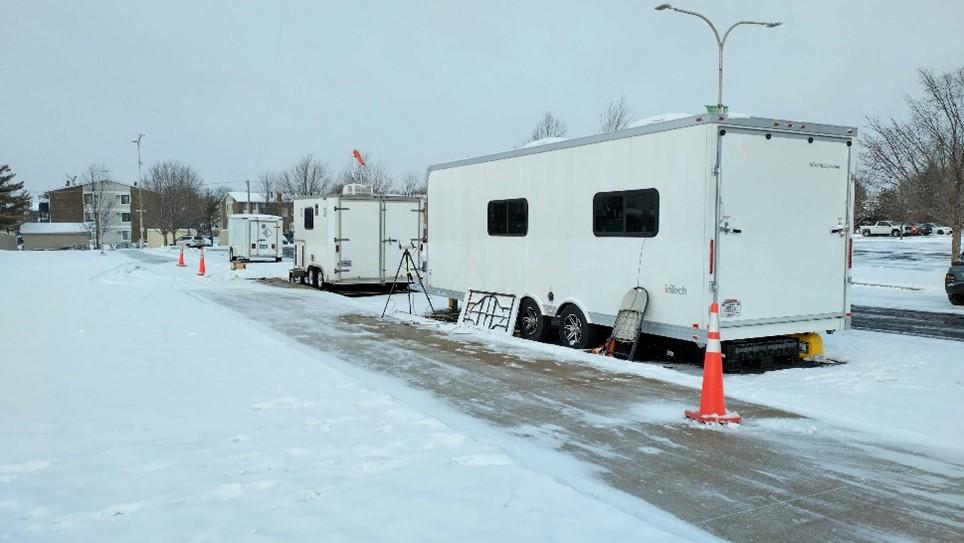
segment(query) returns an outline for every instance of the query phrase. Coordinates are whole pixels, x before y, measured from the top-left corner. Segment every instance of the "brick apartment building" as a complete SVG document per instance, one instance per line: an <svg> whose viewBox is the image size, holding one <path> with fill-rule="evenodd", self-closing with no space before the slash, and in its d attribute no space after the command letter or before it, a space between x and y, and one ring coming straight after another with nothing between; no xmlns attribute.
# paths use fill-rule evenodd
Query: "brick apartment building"
<svg viewBox="0 0 964 543"><path fill-rule="evenodd" d="M126 184L110 181L106 186L98 190L108 197L116 199L112 206L102 241L107 244L136 244L140 242L143 230L140 223L140 200L141 190ZM51 190L46 193L47 201L47 216L50 223L93 223L93 200L96 196L92 188L92 184L83 184L69 185L59 189ZM144 209L145 221L150 227L154 215L152 203L157 201L157 194L143 189L145 204Z"/></svg>

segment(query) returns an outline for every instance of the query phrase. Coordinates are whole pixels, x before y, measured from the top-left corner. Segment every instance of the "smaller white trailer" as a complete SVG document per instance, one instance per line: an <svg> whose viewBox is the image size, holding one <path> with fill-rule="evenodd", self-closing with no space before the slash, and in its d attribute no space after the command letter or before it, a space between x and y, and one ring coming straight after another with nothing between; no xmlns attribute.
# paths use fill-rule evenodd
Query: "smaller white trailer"
<svg viewBox="0 0 964 543"><path fill-rule="evenodd" d="M393 283L405 250L409 250L414 262L421 263L422 235L425 205L422 198L372 194L370 189L360 191L358 186L349 185L341 195L322 198L310 198L294 200L294 217L295 266L291 271L290 278L308 282L315 287L357 285L388 285ZM398 282L408 282L407 277Z"/></svg>
<svg viewBox="0 0 964 543"><path fill-rule="evenodd" d="M259 214L239 214L228 217L229 260L233 261L237 260L246 261L273 261L280 262L283 256L282 239L283 220L279 216Z"/></svg>

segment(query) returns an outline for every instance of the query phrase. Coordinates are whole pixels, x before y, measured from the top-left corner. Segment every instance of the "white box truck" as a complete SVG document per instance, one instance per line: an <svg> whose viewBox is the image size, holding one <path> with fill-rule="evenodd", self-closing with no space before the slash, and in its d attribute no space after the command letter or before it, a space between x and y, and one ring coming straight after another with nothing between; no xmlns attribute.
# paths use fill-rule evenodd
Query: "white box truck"
<svg viewBox="0 0 964 543"><path fill-rule="evenodd" d="M697 115L629 129L436 165L429 168L428 197L432 219L428 227L430 292L461 300L468 289L513 294L520 299L518 324L523 337L542 340L558 322L575 323L581 334L560 334L562 343L578 348L589 347L596 326L612 327L623 295L638 285L648 290L649 304L641 330L650 341L670 338L705 346L709 304L719 302L724 352L731 367L742 362L767 364L777 357L819 353L823 346L817 332L848 329L850 314L848 294L853 185L850 173L855 128L760 118L729 118L712 115Z"/></svg>
<svg viewBox="0 0 964 543"><path fill-rule="evenodd" d="M421 257L424 206L422 198L385 195L373 195L370 190L360 191L357 186L349 186L342 195L320 198L307 198L294 201L294 223L295 264L289 278L305 281L316 287L355 285L388 285L393 283L405 249L408 248L415 262L419 264Z"/></svg>
<svg viewBox="0 0 964 543"><path fill-rule="evenodd" d="M283 222L281 217L272 215L256 214L236 214L228 217L229 261L239 260L247 262L256 261L281 261L283 256L282 241Z"/></svg>

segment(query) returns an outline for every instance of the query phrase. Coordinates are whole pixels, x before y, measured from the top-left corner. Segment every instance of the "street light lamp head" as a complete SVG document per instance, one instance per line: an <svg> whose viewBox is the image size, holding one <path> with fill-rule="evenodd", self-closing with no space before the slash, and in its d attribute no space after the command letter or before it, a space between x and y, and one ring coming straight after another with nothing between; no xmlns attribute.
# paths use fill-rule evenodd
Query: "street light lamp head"
<svg viewBox="0 0 964 543"><path fill-rule="evenodd" d="M782 25L782 22L775 22L771 23L767 23L765 26L768 28L774 28L778 26Z"/></svg>
<svg viewBox="0 0 964 543"><path fill-rule="evenodd" d="M669 3L665 3L655 7L654 9L659 11L671 8L672 7Z"/></svg>

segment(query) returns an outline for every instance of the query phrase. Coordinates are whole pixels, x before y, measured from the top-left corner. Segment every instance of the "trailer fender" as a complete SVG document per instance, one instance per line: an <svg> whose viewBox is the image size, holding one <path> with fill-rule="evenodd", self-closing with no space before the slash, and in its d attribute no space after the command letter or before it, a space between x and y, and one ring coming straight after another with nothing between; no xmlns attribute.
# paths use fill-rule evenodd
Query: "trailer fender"
<svg viewBox="0 0 964 543"><path fill-rule="evenodd" d="M521 308L522 301L527 298L533 300L542 311L544 316L551 317L553 313L546 309L553 307L545 304L543 299L537 295L530 293L525 293L517 297L516 306Z"/></svg>
<svg viewBox="0 0 964 543"><path fill-rule="evenodd" d="M595 324L588 309L581 301L571 298L567 298L560 301L560 303L556 306L542 306L546 308L553 307L551 314L554 317L558 317L563 307L570 304L578 307L585 317L588 324Z"/></svg>

